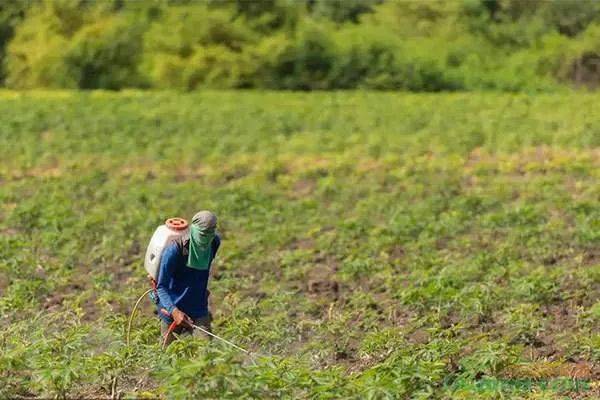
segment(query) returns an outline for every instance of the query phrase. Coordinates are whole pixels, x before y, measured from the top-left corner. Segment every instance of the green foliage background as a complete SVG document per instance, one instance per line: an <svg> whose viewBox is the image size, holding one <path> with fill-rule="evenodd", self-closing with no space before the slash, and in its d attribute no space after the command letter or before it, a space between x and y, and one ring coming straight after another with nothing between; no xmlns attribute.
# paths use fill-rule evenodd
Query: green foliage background
<svg viewBox="0 0 600 400"><path fill-rule="evenodd" d="M487 90L520 91L554 91L567 86L596 87L600 82L600 72L597 67L600 56L600 2L593 0L466 0L442 1L354 0L161 1L81 0L0 1L0 77L5 86L12 88L171 88L190 90L198 88L253 88L306 90L359 88L420 91Z"/></svg>
<svg viewBox="0 0 600 400"><path fill-rule="evenodd" d="M525 390L476 385L482 380L594 378L600 361L600 201L600 127L597 95L581 93L522 95L492 93L402 94L366 92L302 93L252 91L180 93L142 91L39 92L2 92L0 107L0 397L36 396L81 398L163 396L167 398L374 398L548 399L576 396L551 389ZM168 216L190 216L199 208L212 208L219 216L223 243L216 265L218 274L211 283L216 333L258 353L255 363L221 343L185 339L160 352L158 322L148 301L135 321L131 347L125 344L125 322L136 297L149 286L141 263L146 244L155 227Z"/></svg>

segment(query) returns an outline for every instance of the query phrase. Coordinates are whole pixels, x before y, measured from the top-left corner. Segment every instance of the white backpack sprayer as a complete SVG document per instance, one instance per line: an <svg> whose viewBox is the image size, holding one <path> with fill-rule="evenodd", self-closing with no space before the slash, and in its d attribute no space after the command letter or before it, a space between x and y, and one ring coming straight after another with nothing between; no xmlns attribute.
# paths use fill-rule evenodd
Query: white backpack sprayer
<svg viewBox="0 0 600 400"><path fill-rule="evenodd" d="M167 219L164 224L159 226L155 231L147 248L144 261L144 265L154 289L158 280L158 274L160 266L160 262L164 251L170 244L174 243L179 239L184 239L189 238L189 224L185 219L176 217Z"/></svg>
<svg viewBox="0 0 600 400"><path fill-rule="evenodd" d="M164 224L159 226L154 232L147 248L144 260L144 267L150 280L151 288L147 289L137 300L133 308L129 318L126 335L126 342L129 347L132 322L138 307L143 298L148 295L156 305L158 301L157 283L160 270L160 265L163 253L167 247L176 242L182 242L189 237L189 223L183 218L176 217L167 219ZM191 327L219 340L249 355L250 352L220 337L197 325L191 324ZM174 322L170 325L165 338L165 343L167 337L178 325ZM161 309L162 313L170 317L170 315L166 310Z"/></svg>

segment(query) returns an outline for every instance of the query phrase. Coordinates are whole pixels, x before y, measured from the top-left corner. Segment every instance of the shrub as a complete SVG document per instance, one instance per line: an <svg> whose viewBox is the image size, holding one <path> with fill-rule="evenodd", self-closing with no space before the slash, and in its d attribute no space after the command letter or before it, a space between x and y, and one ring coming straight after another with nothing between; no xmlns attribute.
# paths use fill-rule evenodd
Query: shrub
<svg viewBox="0 0 600 400"><path fill-rule="evenodd" d="M76 81L68 74L66 66L63 61L68 44L68 37L60 33L77 29L80 25L79 18L73 18L67 26L60 16L62 11L72 11L67 3L62 7L54 7L52 3L40 3L28 11L26 19L16 30L14 39L10 43L7 50L7 76L6 80L7 86L16 88L47 87L62 87L71 88L76 87Z"/></svg>
<svg viewBox="0 0 600 400"><path fill-rule="evenodd" d="M84 27L74 36L64 57L64 63L71 76L75 79L77 87L84 89L100 88L107 89L119 89L123 87L143 86L138 69L139 60L142 52L142 38L143 26L130 19L110 17Z"/></svg>
<svg viewBox="0 0 600 400"><path fill-rule="evenodd" d="M16 31L15 37L8 48L7 85L14 88L50 87L119 89L124 86L139 86L141 81L137 72L138 59L141 52L141 37L142 27L131 19L108 14L106 8L82 8L77 1L54 2L48 1L31 8L26 18Z"/></svg>
<svg viewBox="0 0 600 400"><path fill-rule="evenodd" d="M279 35L263 40L256 48L248 50L248 57L255 61L253 76L253 81L256 86L279 89L290 89L303 90L326 89L335 87L330 80L331 72L335 63L334 43L329 37L329 32L325 26L318 25L312 21L300 27L294 38L283 35Z"/></svg>
<svg viewBox="0 0 600 400"><path fill-rule="evenodd" d="M206 7L179 7L164 10L164 15L154 22L144 37L143 70L156 87L175 87L189 89L204 86L231 87L244 86L239 81L243 64L241 51L245 44L254 40L253 32L241 23L242 19L234 22L232 13L226 9L213 10Z"/></svg>

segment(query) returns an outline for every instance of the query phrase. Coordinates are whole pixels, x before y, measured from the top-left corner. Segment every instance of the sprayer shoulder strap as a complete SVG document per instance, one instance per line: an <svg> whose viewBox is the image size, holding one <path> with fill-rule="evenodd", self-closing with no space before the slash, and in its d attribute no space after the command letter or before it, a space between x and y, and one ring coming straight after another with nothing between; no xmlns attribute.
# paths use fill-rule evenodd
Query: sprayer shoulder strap
<svg viewBox="0 0 600 400"><path fill-rule="evenodd" d="M183 257L188 257L189 253L189 238L186 239L182 238L177 238L176 243L178 250Z"/></svg>

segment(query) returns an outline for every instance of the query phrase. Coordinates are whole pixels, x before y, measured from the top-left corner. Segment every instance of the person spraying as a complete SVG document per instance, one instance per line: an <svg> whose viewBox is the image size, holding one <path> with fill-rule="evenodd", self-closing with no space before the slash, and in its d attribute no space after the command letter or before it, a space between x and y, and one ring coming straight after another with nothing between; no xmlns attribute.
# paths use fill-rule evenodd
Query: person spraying
<svg viewBox="0 0 600 400"><path fill-rule="evenodd" d="M209 310L208 303L209 294L208 284L212 263L220 246L221 241L219 236L216 232L217 218L211 211L200 211L193 216L188 235L182 236L164 249L160 262L156 286L158 315L161 321L161 336L164 346L168 346L175 338L174 334L207 337L207 333L211 331L212 316ZM194 329L195 326L203 329Z"/></svg>

